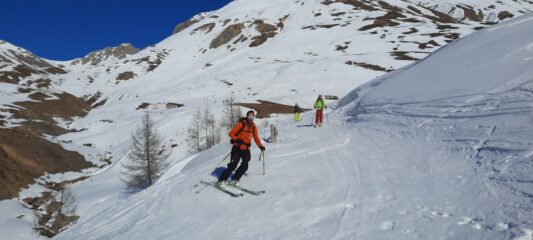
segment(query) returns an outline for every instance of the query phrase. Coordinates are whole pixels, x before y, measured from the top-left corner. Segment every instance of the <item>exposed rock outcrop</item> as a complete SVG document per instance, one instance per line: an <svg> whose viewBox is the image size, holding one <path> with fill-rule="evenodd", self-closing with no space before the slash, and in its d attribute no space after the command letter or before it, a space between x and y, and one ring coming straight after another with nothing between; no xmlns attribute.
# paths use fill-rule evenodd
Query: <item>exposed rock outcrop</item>
<svg viewBox="0 0 533 240"><path fill-rule="evenodd" d="M125 58L129 55L133 55L140 51L140 49L136 48L130 43L124 43L126 44L121 44L115 47L108 47L101 50L94 51L86 55L85 57L74 60L70 63L74 65L83 64L97 65L109 59L121 59Z"/></svg>
<svg viewBox="0 0 533 240"><path fill-rule="evenodd" d="M229 42L234 38L241 34L243 27L244 29L244 24L242 23L237 23L239 24L235 24L227 26L217 37L213 39L210 45L210 48L217 48Z"/></svg>

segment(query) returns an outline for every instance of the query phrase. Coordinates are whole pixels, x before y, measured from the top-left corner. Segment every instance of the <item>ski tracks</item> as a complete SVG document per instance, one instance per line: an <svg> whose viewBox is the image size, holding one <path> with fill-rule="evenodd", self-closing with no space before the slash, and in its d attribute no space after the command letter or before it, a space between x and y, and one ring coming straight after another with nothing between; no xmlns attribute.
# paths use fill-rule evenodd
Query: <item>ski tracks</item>
<svg viewBox="0 0 533 240"><path fill-rule="evenodd" d="M344 190L339 189L338 194L340 196L336 204L333 206L335 214L337 214L336 227L329 239L343 239L349 236L351 238L355 237L354 231L353 221L347 221L347 219L350 215L355 216L349 212L360 205L357 200L357 191L360 187L361 182L360 175L360 167L358 164L358 158L349 152L347 148L353 147L351 140L351 133L340 134L339 133L329 139L338 139L343 141L332 143L333 147L330 147L323 151L319 151L319 153L325 161L327 169L333 173L337 173L333 176L338 184L335 185Z"/></svg>

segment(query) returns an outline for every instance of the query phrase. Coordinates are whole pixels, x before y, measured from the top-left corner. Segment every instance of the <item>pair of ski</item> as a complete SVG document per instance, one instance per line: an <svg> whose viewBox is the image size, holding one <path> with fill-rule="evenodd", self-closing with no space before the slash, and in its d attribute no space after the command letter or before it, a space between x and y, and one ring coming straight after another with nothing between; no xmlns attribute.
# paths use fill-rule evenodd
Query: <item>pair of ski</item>
<svg viewBox="0 0 533 240"><path fill-rule="evenodd" d="M242 197L245 195L242 193L247 193L251 195L257 196L265 193L267 192L263 190L259 191L251 190L237 185L229 184L218 184L214 182L201 181L202 184L210 186L232 197ZM228 189L234 189L241 192L235 192Z"/></svg>

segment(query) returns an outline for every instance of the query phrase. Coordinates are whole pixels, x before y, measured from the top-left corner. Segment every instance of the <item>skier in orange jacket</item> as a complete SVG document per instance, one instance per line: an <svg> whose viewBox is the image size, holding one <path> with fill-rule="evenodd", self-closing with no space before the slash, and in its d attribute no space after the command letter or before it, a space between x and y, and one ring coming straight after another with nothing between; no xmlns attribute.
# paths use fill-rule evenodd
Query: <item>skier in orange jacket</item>
<svg viewBox="0 0 533 240"><path fill-rule="evenodd" d="M265 147L263 146L259 137L258 130L254 122L255 113L252 111L248 111L245 119L243 117L229 133L231 139L231 143L233 146L231 152L231 159L223 173L219 176L218 183L226 181L230 174L237 168L236 172L233 176L231 182L233 184L238 184L238 182L242 176L248 169L248 163L251 158L250 150L252 138L261 151L265 151ZM240 166L237 169L238 162L242 159Z"/></svg>

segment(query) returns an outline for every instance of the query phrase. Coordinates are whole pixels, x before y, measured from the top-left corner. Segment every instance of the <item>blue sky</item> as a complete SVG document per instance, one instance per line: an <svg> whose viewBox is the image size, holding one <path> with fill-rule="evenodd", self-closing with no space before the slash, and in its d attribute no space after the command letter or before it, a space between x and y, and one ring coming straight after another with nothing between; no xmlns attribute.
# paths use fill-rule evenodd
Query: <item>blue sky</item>
<svg viewBox="0 0 533 240"><path fill-rule="evenodd" d="M5 40L13 44L27 49L41 57L56 60L67 60L83 56L91 51L128 42L140 48L157 43L170 35L175 25L188 19L198 13L218 9L227 4L230 0L126 0L83 0L0 0L0 39Z"/></svg>

